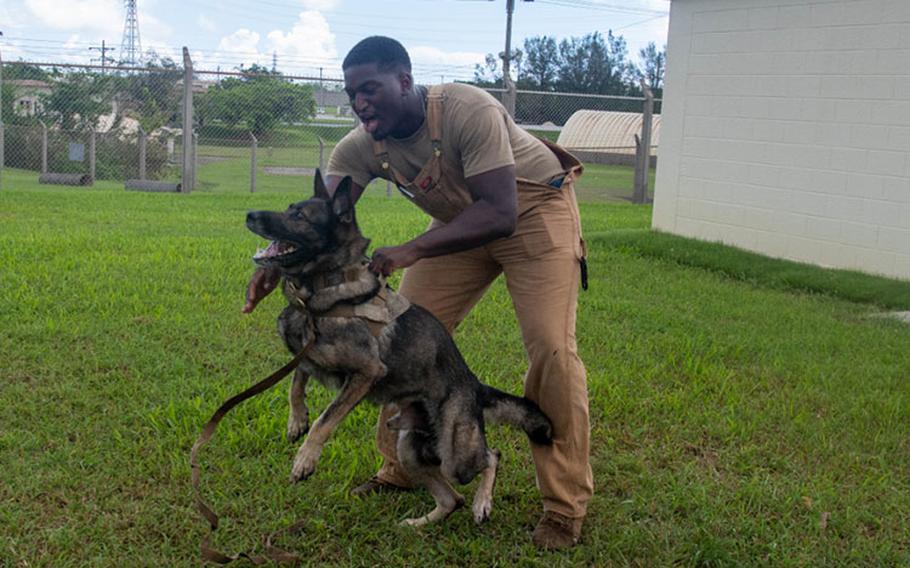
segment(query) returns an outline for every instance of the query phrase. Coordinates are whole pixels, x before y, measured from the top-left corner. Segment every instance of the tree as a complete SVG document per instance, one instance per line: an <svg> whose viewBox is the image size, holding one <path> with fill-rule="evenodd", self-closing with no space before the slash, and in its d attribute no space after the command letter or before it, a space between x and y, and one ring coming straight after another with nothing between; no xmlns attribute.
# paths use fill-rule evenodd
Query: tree
<svg viewBox="0 0 910 568"><path fill-rule="evenodd" d="M625 40L621 35L615 35L610 31L605 39L598 31L579 38L571 38L560 42L559 90L570 92L612 95L626 95L634 92L634 69L628 58L628 51Z"/></svg>
<svg viewBox="0 0 910 568"><path fill-rule="evenodd" d="M283 79L279 73L260 73L261 67L254 65L251 69L244 71L243 78L230 78L211 88L207 94L207 112L211 119L219 119L231 126L242 125L258 136L272 129L281 122L295 122L314 116L316 107L313 91L311 85L297 85Z"/></svg>
<svg viewBox="0 0 910 568"><path fill-rule="evenodd" d="M0 83L0 99L2 99L2 106L0 106L0 122L7 124L15 122L18 116L14 111L14 99L16 98L17 94L12 84L5 82Z"/></svg>
<svg viewBox="0 0 910 568"><path fill-rule="evenodd" d="M608 31L608 36L607 41L609 49L609 56L614 68L614 74L618 78L618 82L614 86L621 84L626 95L636 91L636 69L634 63L630 60L626 41L622 35L614 35L612 31Z"/></svg>
<svg viewBox="0 0 910 568"><path fill-rule="evenodd" d="M475 64L474 79L474 84L481 87L488 88L503 88L502 69L499 60L492 54L486 54L484 64Z"/></svg>
<svg viewBox="0 0 910 568"><path fill-rule="evenodd" d="M656 97L660 98L664 80L666 61L666 45L659 52L655 43L652 42L638 52L641 60L641 65L637 70L637 76L642 79L650 86Z"/></svg>
<svg viewBox="0 0 910 568"><path fill-rule="evenodd" d="M3 80L48 80L48 73L41 68L35 65L20 61L19 62L3 63Z"/></svg>
<svg viewBox="0 0 910 568"><path fill-rule="evenodd" d="M641 92L635 85L637 72L629 58L627 45L624 38L609 31L605 39L598 31L584 36L564 39L558 45L554 37L539 36L526 39L524 43L522 72L519 77L518 85L522 88L543 91L557 90L585 94L627 95ZM489 88L502 86L502 74L499 59L488 53L484 64L475 65L474 82L477 86ZM522 56L522 51L515 51L514 59Z"/></svg>
<svg viewBox="0 0 910 568"><path fill-rule="evenodd" d="M521 78L522 85L537 90L545 91L552 90L555 86L557 81L559 68L559 53L555 39L547 36L536 36L538 37L527 38L524 43L525 61Z"/></svg>
<svg viewBox="0 0 910 568"><path fill-rule="evenodd" d="M183 71L172 59L159 56L154 50L148 50L146 57L146 66L149 70L118 78L119 87L118 100L121 112L135 114L145 132L150 132L159 127L168 124L174 125L178 122L182 92L177 86L183 75Z"/></svg>
<svg viewBox="0 0 910 568"><path fill-rule="evenodd" d="M51 93L40 96L44 117L50 119L56 123L64 130L73 130L77 128L88 126L94 126L101 115L110 109L111 91L111 78L100 75L80 72L68 74L60 80L53 83Z"/></svg>

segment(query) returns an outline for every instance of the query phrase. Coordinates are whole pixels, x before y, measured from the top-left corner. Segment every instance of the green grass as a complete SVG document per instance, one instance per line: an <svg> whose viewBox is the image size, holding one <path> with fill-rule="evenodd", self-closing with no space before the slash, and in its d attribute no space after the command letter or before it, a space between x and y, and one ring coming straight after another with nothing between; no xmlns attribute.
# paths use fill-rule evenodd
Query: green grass
<svg viewBox="0 0 910 568"><path fill-rule="evenodd" d="M432 499L422 492L357 500L345 495L350 486L373 473L379 460L372 444L376 408L358 407L327 444L315 476L298 486L286 482L296 447L282 440L287 408L285 388L274 389L234 410L201 455L205 496L223 517L214 544L232 552L259 546L261 536L305 518L304 535L279 540L314 565L576 566L907 565L910 561L910 386L907 381L910 327L870 315L880 310L876 298L852 298L846 290L863 288L897 299L904 284L875 288L884 280L826 272L827 288L804 286L813 269L763 259L762 270L731 269L725 248L649 236L650 209L619 202L594 202L581 206L590 248L591 289L580 297L578 339L588 371L592 421L592 457L596 486L582 546L563 553L537 552L528 539L540 509L527 442L515 432L493 428L490 442L504 452L492 522L477 528L463 509L441 526L415 531L395 526L400 518L429 510ZM90 189L36 186L34 174L4 170L0 205L0 566L195 566L206 526L196 514L189 485L188 450L204 422L223 400L288 361L273 322L284 301L276 293L247 317L238 313L258 238L242 227L247 209L284 207L310 186L308 177L252 195L226 172L218 188L181 196L125 192L118 183L100 183ZM474 370L487 381L517 393L526 363L505 286L498 281L460 329L457 340ZM374 191L363 197L358 218L374 246L396 243L422 230L427 220L406 203ZM312 384L309 403L315 413L326 406L331 394ZM803 280L773 276L776 270L802 275Z"/></svg>
<svg viewBox="0 0 910 568"><path fill-rule="evenodd" d="M827 294L855 302L873 304L886 308L910 310L910 283L853 271L827 269L812 265L771 258L736 248L643 229L599 233L590 237L615 249L645 257L666 260L686 266L708 269L728 277L749 282L762 287Z"/></svg>

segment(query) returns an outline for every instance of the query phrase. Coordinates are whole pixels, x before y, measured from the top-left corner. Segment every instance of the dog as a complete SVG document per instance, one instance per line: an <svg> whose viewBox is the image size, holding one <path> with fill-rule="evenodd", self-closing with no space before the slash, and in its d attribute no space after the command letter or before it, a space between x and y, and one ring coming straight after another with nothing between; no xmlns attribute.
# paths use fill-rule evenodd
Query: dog
<svg viewBox="0 0 910 568"><path fill-rule="evenodd" d="M489 518L492 507L492 495L500 454L486 445L485 424L507 423L523 430L534 444L552 444L552 423L534 402L482 384L471 371L444 326L425 309L407 302L367 268L366 251L370 241L361 234L356 221L350 178L344 178L331 196L317 171L313 198L290 205L285 212L251 211L245 223L251 231L272 242L253 256L255 264L280 268L289 304L278 317L279 333L293 355L308 350L292 380L287 436L293 441L308 432L308 418L305 391L308 375L339 393L316 420L296 455L291 472L292 483L313 475L322 448L343 418L364 399L378 405L394 404L398 411L386 424L398 433L397 448L399 460L413 483L424 486L434 498L437 506L427 515L403 520L402 524L416 526L443 520L465 502L452 484L465 484L481 475L473 503L473 517L478 524Z"/></svg>

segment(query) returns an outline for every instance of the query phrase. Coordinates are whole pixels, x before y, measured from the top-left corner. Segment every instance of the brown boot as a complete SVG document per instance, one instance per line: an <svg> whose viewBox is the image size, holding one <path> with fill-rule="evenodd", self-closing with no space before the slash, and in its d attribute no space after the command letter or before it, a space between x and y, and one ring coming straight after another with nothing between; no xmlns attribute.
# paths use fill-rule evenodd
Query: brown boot
<svg viewBox="0 0 910 568"><path fill-rule="evenodd" d="M580 537L584 518L571 518L552 511L546 511L538 523L532 535L532 541L537 547L545 549L562 549L576 545Z"/></svg>
<svg viewBox="0 0 910 568"><path fill-rule="evenodd" d="M364 497L375 494L396 491L407 491L411 488L397 485L381 479L377 476L373 476L368 480L360 485L351 489L349 495L357 497Z"/></svg>

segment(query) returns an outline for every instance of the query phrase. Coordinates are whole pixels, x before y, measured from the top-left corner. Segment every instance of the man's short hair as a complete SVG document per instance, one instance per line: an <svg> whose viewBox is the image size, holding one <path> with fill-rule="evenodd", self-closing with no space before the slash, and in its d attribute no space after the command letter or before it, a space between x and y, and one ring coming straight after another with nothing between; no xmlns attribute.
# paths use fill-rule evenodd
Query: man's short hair
<svg viewBox="0 0 910 568"><path fill-rule="evenodd" d="M342 68L346 70L352 66L375 63L380 71L386 72L395 70L400 67L411 73L411 62L408 54L402 44L391 38L383 36L371 36L360 41L349 51L343 62Z"/></svg>

